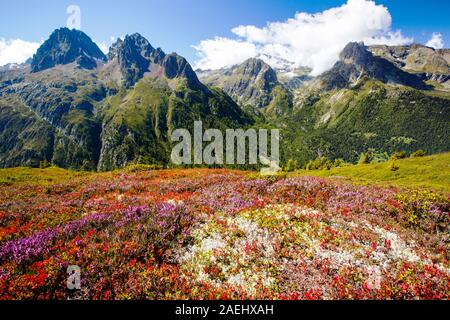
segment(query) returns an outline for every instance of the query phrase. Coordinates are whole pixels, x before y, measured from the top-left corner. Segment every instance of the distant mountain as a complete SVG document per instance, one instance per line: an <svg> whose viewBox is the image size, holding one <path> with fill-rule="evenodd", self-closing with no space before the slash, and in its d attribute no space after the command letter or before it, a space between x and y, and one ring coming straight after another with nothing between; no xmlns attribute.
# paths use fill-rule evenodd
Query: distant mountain
<svg viewBox="0 0 450 320"><path fill-rule="evenodd" d="M288 112L292 105L292 96L289 90L278 80L276 72L267 64L263 60L251 58L239 65L226 69L211 71L198 71L201 80L208 85L219 87L229 94L238 104L244 107L249 106L275 116Z"/></svg>
<svg viewBox="0 0 450 320"><path fill-rule="evenodd" d="M30 65L26 63L10 63L3 66L0 66L0 72L15 70L27 68Z"/></svg>
<svg viewBox="0 0 450 320"><path fill-rule="evenodd" d="M209 88L201 83L187 61L175 53L166 55L161 49L154 49L147 40L137 33L113 44L106 58L83 32L63 28L55 31L38 50L30 67L8 69L0 72L0 167L22 166L38 166L43 159L64 168L109 170L122 167L132 163L168 163L172 144L170 137L173 130L179 128L193 129L194 120L203 120L204 126L224 129L250 125L253 120L225 93L219 89Z"/></svg>
<svg viewBox="0 0 450 320"><path fill-rule="evenodd" d="M418 44L415 44L410 46L393 46L379 45L369 46L368 49L374 54L394 63L405 71L423 73L450 74L450 49L435 49Z"/></svg>
<svg viewBox="0 0 450 320"><path fill-rule="evenodd" d="M361 78L366 77L383 82L383 83L396 84L412 87L419 89L427 89L426 84L417 76L404 71L391 62L382 58L373 55L363 43L357 43L353 42L348 44L340 54L340 60L334 65L332 69L319 76L319 80L325 90L338 89L345 88L355 83Z"/></svg>
<svg viewBox="0 0 450 320"><path fill-rule="evenodd" d="M294 110L279 123L284 123L285 133L285 155L304 162L321 154L333 159L340 158L355 162L361 153L370 149L378 154L391 153L400 150L411 152L420 148L430 153L442 152L450 150L450 126L448 120L450 116L450 91L436 82L425 83L422 75L405 71L392 61L373 55L369 48L360 43L349 43L341 53L340 59L332 69L319 76L304 86L294 91Z"/></svg>
<svg viewBox="0 0 450 320"><path fill-rule="evenodd" d="M73 62L77 63L79 67L86 69L94 69L97 65L97 61L106 61L106 57L98 47L87 35L80 31L76 30L70 30L67 28L62 28L54 31L48 40L44 42L42 46L38 49L31 62L31 72L37 72L51 68L57 65L65 65Z"/></svg>
<svg viewBox="0 0 450 320"><path fill-rule="evenodd" d="M368 49L374 54L394 63L397 66L405 71L417 74L424 80L431 80L441 84L450 89L450 49L435 49L417 44L409 46L394 46L392 47L380 45L376 46L370 46Z"/></svg>
<svg viewBox="0 0 450 320"><path fill-rule="evenodd" d="M306 67L299 67L301 68L285 69L275 69L279 81L287 88L292 91L294 91L299 88L304 86L314 79L314 77L310 75L312 70Z"/></svg>

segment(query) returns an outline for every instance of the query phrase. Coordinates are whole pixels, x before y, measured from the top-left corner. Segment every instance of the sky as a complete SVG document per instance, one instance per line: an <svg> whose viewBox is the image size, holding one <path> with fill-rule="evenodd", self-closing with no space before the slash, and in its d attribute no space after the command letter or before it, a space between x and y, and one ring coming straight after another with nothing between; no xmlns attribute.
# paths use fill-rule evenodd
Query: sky
<svg viewBox="0 0 450 320"><path fill-rule="evenodd" d="M450 47L450 1L444 0L277 0L127 0L42 0L38 2L30 0L0 1L0 65L13 62L22 62L29 58L54 29L67 25L68 17L67 9L71 4L80 7L80 29L86 33L105 51L115 39L136 32L141 33L155 47L160 47L166 52L176 52L185 57L196 67L204 69L215 69L239 63L252 56L258 56L277 67L281 67L285 64L310 67L314 73L323 72L336 61L339 51L350 41L363 41L367 44L397 44L422 43L436 48Z"/></svg>

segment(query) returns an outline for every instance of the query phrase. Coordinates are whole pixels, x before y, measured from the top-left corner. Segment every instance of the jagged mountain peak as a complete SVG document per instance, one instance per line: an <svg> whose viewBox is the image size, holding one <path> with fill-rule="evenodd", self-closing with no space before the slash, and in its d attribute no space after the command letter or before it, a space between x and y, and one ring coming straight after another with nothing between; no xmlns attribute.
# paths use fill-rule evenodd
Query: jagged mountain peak
<svg viewBox="0 0 450 320"><path fill-rule="evenodd" d="M373 57L373 56L367 49L363 42L350 42L342 51L339 56L340 60L346 63L352 63L362 65L369 63Z"/></svg>
<svg viewBox="0 0 450 320"><path fill-rule="evenodd" d="M410 72L423 73L441 75L450 75L450 49L435 49L419 44L414 44L407 46L397 46L375 45L369 47L368 49L375 55L385 59L393 63L400 68Z"/></svg>
<svg viewBox="0 0 450 320"><path fill-rule="evenodd" d="M182 57L175 53L171 53L166 55L161 62L164 68L166 77L170 79L177 77L181 77L198 82L197 76L190 65L184 57Z"/></svg>
<svg viewBox="0 0 450 320"><path fill-rule="evenodd" d="M87 69L94 69L97 65L97 60L106 61L106 57L96 44L91 39L91 38L81 31L73 29L61 28L56 30L50 35L49 39L44 42L33 57L31 64L31 72L37 72L42 71L53 67L60 64L67 64L77 62L80 67Z"/></svg>
<svg viewBox="0 0 450 320"><path fill-rule="evenodd" d="M276 75L272 68L266 63L261 59L255 58L249 58L240 65L239 65L237 69L243 73L245 74L252 75L257 75L261 72L269 72L275 75L276 77Z"/></svg>
<svg viewBox="0 0 450 320"><path fill-rule="evenodd" d="M108 60L112 60L118 57L118 54L122 47L123 47L123 43L124 41L122 39L118 38L111 46L109 49L108 56Z"/></svg>
<svg viewBox="0 0 450 320"><path fill-rule="evenodd" d="M271 82L277 82L277 77L276 73L269 64L265 63L262 59L256 58L249 58L239 65L232 68L231 69L234 74L239 74L243 76L252 77L254 78L261 77L265 80Z"/></svg>
<svg viewBox="0 0 450 320"><path fill-rule="evenodd" d="M227 69L203 71L198 71L201 80L208 85L216 86L221 88L233 98L242 106L250 106L256 109L262 109L267 113L271 113L271 115L277 115L285 112L292 107L292 98L290 93L278 80L276 72L272 68L272 67L259 58L250 58L239 64Z"/></svg>
<svg viewBox="0 0 450 320"><path fill-rule="evenodd" d="M116 58L119 53L122 52L126 54L138 54L144 57L150 57L155 50L149 42L148 40L138 33L134 33L134 34L126 36L123 40L119 38L111 47L108 55L108 59L112 60L112 59Z"/></svg>
<svg viewBox="0 0 450 320"><path fill-rule="evenodd" d="M142 78L147 73L155 77L159 77L164 76L169 79L179 78L183 78L187 79L188 85L192 87L198 87L202 86L190 65L184 58L175 53L167 54L160 48L155 49L148 40L138 33L126 36L123 40L119 39L110 49L108 57L113 64L115 60L118 63L122 77L122 81L125 87L131 87Z"/></svg>
<svg viewBox="0 0 450 320"><path fill-rule="evenodd" d="M350 42L343 50L340 54L340 60L334 65L332 69L319 76L318 79L321 84L322 89L328 90L345 88L357 83L361 79L368 78L380 81L386 83L403 85L419 89L427 89L428 87L418 75L408 73L403 70L391 62L378 56L376 56L362 43Z"/></svg>

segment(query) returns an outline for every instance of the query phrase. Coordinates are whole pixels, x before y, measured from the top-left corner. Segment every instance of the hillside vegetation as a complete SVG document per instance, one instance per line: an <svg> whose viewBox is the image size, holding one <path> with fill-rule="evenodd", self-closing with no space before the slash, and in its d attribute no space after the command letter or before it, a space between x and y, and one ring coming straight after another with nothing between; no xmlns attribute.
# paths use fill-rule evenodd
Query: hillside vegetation
<svg viewBox="0 0 450 320"><path fill-rule="evenodd" d="M0 299L81 299L118 300L139 299L357 299L449 299L450 279L448 240L450 202L447 197L424 190L410 192L398 188L354 185L345 181L314 177L277 177L268 179L252 178L246 172L201 169L179 170L151 170L134 167L107 173L81 174L61 169L49 168L44 170L19 168L0 171L1 179L11 181L0 186ZM67 266L78 265L83 273L82 291L66 290Z"/></svg>
<svg viewBox="0 0 450 320"><path fill-rule="evenodd" d="M447 153L418 158L409 158L395 161L399 170L391 171L391 162L387 162L375 164L370 164L358 165L335 168L328 170L315 170L309 171L303 170L295 173L295 175L299 175L325 177L343 177L348 178L357 183L389 185L412 188L415 187L423 187L446 192L450 192L450 153Z"/></svg>

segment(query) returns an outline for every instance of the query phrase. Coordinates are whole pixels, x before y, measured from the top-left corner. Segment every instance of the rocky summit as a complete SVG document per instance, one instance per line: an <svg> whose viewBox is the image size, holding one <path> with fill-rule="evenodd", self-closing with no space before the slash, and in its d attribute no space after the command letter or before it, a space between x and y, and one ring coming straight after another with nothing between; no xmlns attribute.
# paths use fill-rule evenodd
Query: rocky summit
<svg viewBox="0 0 450 320"><path fill-rule="evenodd" d="M202 87L195 73L187 61L182 57L174 53L166 55L161 48L156 49L152 47L148 40L143 37L138 33L128 36L126 36L124 40L118 39L116 43L112 46L108 55L109 64L117 65L121 75L121 81L124 86L128 88L136 84L145 74L149 74L155 77L165 77L172 79L180 77L186 79L190 86Z"/></svg>
<svg viewBox="0 0 450 320"><path fill-rule="evenodd" d="M86 69L94 69L97 65L98 61L106 62L106 57L95 43L83 32L76 30L70 30L67 28L60 28L62 29L55 30L50 37L38 50L31 62L31 72L37 72L51 68L57 65L63 65L75 62L77 63L79 67Z"/></svg>
<svg viewBox="0 0 450 320"><path fill-rule="evenodd" d="M386 83L397 84L413 87L417 89L426 89L427 87L423 81L416 75L404 71L391 62L381 58L372 54L363 43L349 43L340 54L340 59L331 70L325 73L320 77L323 83L325 89L344 88L356 82L364 76Z"/></svg>
<svg viewBox="0 0 450 320"><path fill-rule="evenodd" d="M200 77L202 81L209 85L218 86L226 92L237 102L243 106L250 106L256 109L262 110L267 113L272 113L275 115L279 115L288 111L292 106L292 97L289 92L285 87L278 79L277 74L270 66L261 59L251 58L238 65L231 68L214 71L199 71Z"/></svg>
<svg viewBox="0 0 450 320"><path fill-rule="evenodd" d="M409 46L393 46L379 45L369 46L368 49L374 54L395 63L399 67L407 71L419 73L446 74L450 74L450 49L436 49L417 44Z"/></svg>

